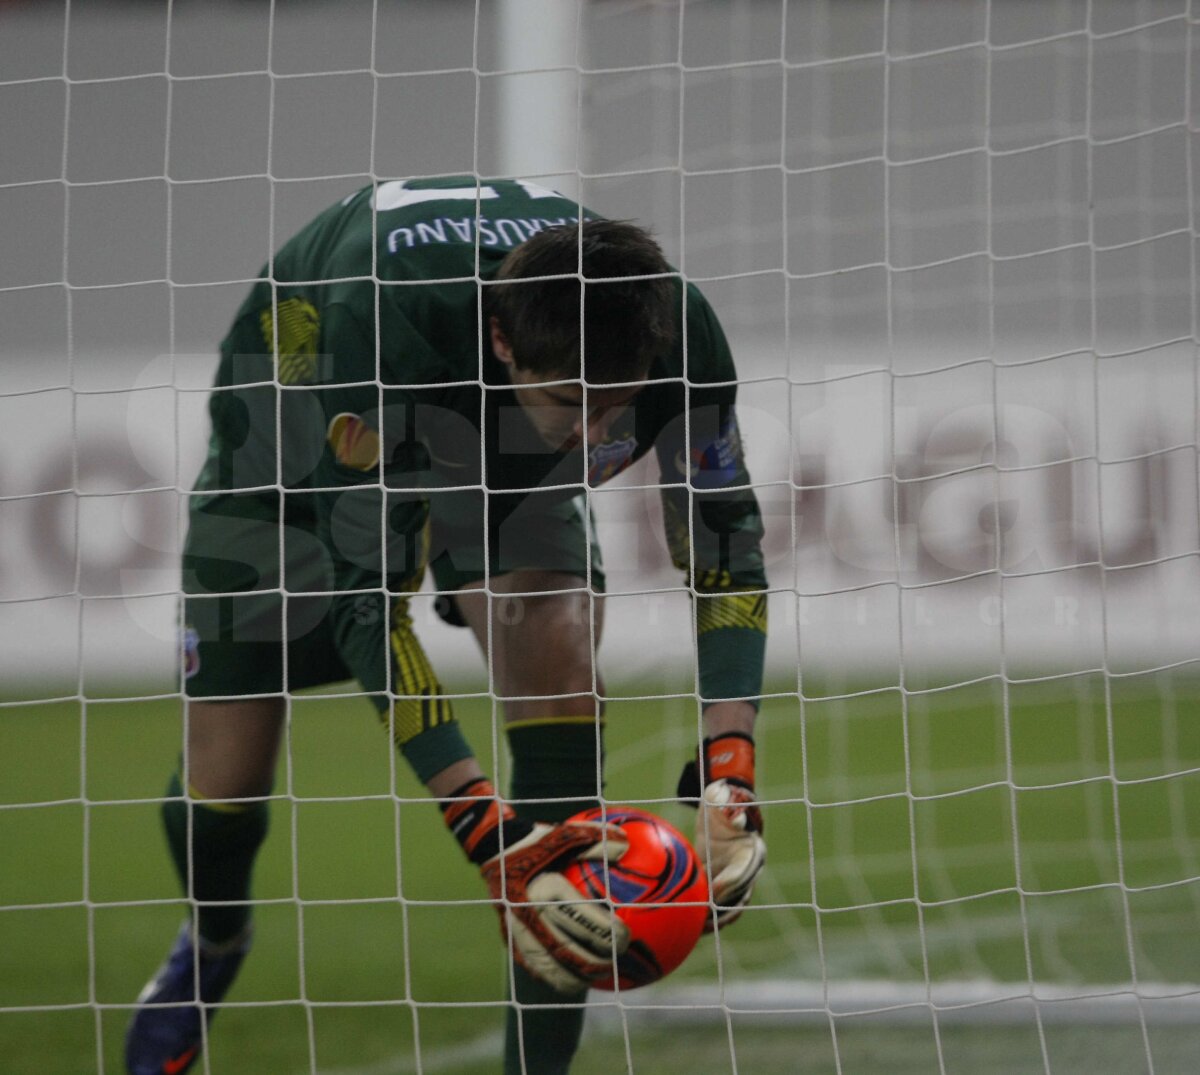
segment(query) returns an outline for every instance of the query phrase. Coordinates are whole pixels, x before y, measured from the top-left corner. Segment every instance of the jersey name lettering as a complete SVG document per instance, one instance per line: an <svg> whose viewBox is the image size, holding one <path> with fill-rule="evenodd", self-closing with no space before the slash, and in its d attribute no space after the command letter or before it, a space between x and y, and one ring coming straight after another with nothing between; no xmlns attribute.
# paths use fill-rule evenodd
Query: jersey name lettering
<svg viewBox="0 0 1200 1075"><path fill-rule="evenodd" d="M387 235L387 249L393 254L400 249L426 245L458 242L475 244L477 235L479 245L485 247L512 247L518 245L545 228L577 223L578 217L541 218L527 217L493 219L488 217L463 216L455 218L443 216L415 223L412 227L393 228Z"/></svg>

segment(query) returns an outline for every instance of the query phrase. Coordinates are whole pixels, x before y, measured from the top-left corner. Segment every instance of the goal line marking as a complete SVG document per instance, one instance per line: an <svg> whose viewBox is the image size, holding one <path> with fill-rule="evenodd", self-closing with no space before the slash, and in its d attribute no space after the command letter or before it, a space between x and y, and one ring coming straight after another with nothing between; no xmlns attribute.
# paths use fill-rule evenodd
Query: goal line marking
<svg viewBox="0 0 1200 1075"><path fill-rule="evenodd" d="M591 993L586 1035L620 1037L627 1027L685 1027L710 1022L725 1012L754 1014L756 1026L779 1028L825 1024L830 1017L869 1016L874 1024L911 1024L929 1021L931 997L941 1023L1003 1027L1029 1024L1035 1003L1042 1023L1089 1025L1138 1024L1200 1024L1200 983L1139 983L1136 993L1132 984L1039 986L1033 997L1022 983L1005 983L980 979L936 983L928 989L921 983L872 980L838 983L826 991L819 982L769 978L719 989L711 986L674 986L615 995ZM419 1066L410 1050L368 1065L318 1069L317 1075L439 1075L464 1064L496 1057L503 1048L503 1034L493 1030L460 1044L422 1049Z"/></svg>
<svg viewBox="0 0 1200 1075"><path fill-rule="evenodd" d="M795 1025L799 1022L823 1023L829 1019L868 1014L876 1022L911 1022L928 1020L932 1004L941 1022L992 1025L1026 1023L1035 1004L1043 1022L1104 1024L1146 1021L1157 1023L1200 1022L1200 983L1171 983L1038 985L1032 995L1026 983L980 979L939 982L927 987L924 983L869 979L828 984L792 979L766 979L720 988L706 985L670 987L625 995L619 1003L594 999L593 1022L631 1020L689 1024L711 1020L716 1012L754 1013L757 1025L776 1017L780 1025Z"/></svg>

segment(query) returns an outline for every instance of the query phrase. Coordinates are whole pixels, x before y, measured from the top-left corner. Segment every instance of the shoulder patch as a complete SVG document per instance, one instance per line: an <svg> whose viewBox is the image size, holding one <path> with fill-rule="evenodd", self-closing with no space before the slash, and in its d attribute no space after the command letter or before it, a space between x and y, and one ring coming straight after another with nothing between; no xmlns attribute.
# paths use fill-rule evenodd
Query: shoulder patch
<svg viewBox="0 0 1200 1075"><path fill-rule="evenodd" d="M260 315L260 325L266 348L275 358L279 382L283 384L311 384L315 379L317 346L319 338L319 313L311 303L299 297L293 297L263 310Z"/></svg>

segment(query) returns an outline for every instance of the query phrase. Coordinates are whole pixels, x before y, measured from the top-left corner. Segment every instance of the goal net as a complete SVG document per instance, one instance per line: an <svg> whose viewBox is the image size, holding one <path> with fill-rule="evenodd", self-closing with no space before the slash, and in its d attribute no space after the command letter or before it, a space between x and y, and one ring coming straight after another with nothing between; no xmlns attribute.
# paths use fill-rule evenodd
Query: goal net
<svg viewBox="0 0 1200 1075"><path fill-rule="evenodd" d="M601 214L649 225L680 273L703 290L723 323L739 369L739 419L766 529L770 619L767 684L757 731L769 859L751 910L658 986L597 999L578 1072L981 1070L1184 1070L1194 1061L1200 1005L1200 461L1197 307L1200 11L1193 0L554 0L170 4L29 2L0 4L0 319L6 331L0 431L0 1057L62 1057L61 1071L117 1072L132 1002L185 914L157 817L184 727L177 663L178 558L220 337L267 256L316 213L372 180L473 173L552 186ZM431 807L351 683L288 698L288 732L255 886L258 945L208 1044L203 1070L352 1073L494 1071L506 998L502 957L473 871L452 857ZM601 661L609 692L608 796L692 823L673 799L680 764L697 748L697 678L688 595L662 539L657 466L639 464L590 494L608 579ZM428 590L412 604L417 631L485 762L504 776L499 702L473 645L438 619Z"/></svg>

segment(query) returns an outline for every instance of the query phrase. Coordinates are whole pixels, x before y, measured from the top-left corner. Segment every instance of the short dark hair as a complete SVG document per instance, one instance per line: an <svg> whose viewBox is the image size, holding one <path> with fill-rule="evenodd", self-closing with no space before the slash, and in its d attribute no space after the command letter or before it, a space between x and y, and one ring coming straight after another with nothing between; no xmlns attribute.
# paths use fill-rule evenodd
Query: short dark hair
<svg viewBox="0 0 1200 1075"><path fill-rule="evenodd" d="M645 376L656 359L664 355L674 343L681 299L673 271L650 233L628 221L590 220L581 224L549 226L512 250L502 262L494 284L488 285L485 307L509 341L517 368L551 377L582 378L589 384L608 384L639 380ZM583 309L582 364L580 323Z"/></svg>

